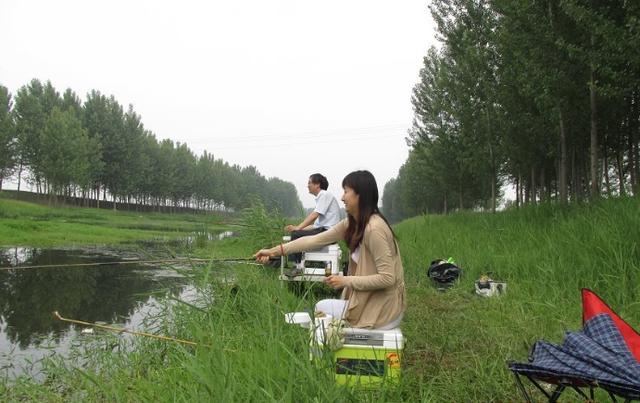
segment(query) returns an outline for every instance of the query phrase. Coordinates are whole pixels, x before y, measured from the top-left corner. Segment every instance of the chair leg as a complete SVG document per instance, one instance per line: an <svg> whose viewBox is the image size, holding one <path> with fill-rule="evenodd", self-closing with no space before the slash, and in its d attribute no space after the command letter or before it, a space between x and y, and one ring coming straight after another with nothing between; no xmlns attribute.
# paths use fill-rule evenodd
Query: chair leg
<svg viewBox="0 0 640 403"><path fill-rule="evenodd" d="M551 400L551 395L537 382L531 377L527 375L526 375L530 382L534 384L545 396L550 402Z"/></svg>
<svg viewBox="0 0 640 403"><path fill-rule="evenodd" d="M552 394L550 399L549 400L550 403L555 403L562 393L564 391L565 387L564 385L558 385Z"/></svg>
<svg viewBox="0 0 640 403"><path fill-rule="evenodd" d="M514 372L513 371L514 377L515 377L517 386L524 398L527 403L533 403L532 399L531 398L527 392L522 382L518 373Z"/></svg>
<svg viewBox="0 0 640 403"><path fill-rule="evenodd" d="M570 385L572 389L576 391L576 393L577 393L585 399L585 401L590 402L594 401L594 393L593 388L590 387L590 398L579 388L573 385Z"/></svg>

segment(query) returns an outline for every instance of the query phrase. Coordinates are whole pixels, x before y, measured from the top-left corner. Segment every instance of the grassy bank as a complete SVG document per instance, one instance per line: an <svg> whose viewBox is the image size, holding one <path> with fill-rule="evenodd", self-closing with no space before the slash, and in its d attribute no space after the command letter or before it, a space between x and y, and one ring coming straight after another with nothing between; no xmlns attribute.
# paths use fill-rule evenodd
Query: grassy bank
<svg viewBox="0 0 640 403"><path fill-rule="evenodd" d="M513 381L506 369L505 360L526 361L530 344L539 339L560 343L565 331L581 329L581 310L580 289L584 286L595 291L636 328L640 328L640 248L640 199L636 199L604 200L591 205L566 207L544 205L494 215L458 214L447 217L421 217L404 222L396 227L402 242L405 265L411 269L409 319L404 333L413 341L407 361L409 377L424 387L425 383L435 400L462 401L510 401L519 400ZM425 275L428 259L452 256L465 271L463 280L456 288L444 294L437 293L430 287ZM498 299L477 299L471 292L474 280L487 271L494 272L493 277L508 281L508 294Z"/></svg>
<svg viewBox="0 0 640 403"><path fill-rule="evenodd" d="M307 359L307 335L301 328L283 324L283 313L310 308L321 295L313 291L299 296L278 284L274 270L250 265L212 266L203 271L194 271L194 283L198 285L199 300L189 304L173 301L165 316L157 318L152 326L156 331L196 341L202 346L195 348L137 338L135 353L121 354L113 335L104 335L92 357L81 367L50 362L48 381L40 385L23 378L10 388L0 385L0 392L10 400L87 401L400 401L521 401L505 363L508 359L526 361L529 346L539 338L560 343L565 331L581 328L580 287L596 290L623 318L640 328L640 249L640 204L638 199L622 199L566 208L545 205L492 215L465 213L451 215L418 217L396 225L405 268L409 308L402 328L407 340L401 386L365 392L335 386L328 372L314 367ZM452 256L465 271L461 282L445 293L438 292L426 278L426 269L432 259ZM507 295L487 300L473 295L473 281L486 271L509 283ZM249 239L228 239L214 244L209 253L215 256L249 255L258 246Z"/></svg>
<svg viewBox="0 0 640 403"><path fill-rule="evenodd" d="M142 213L73 207L47 207L42 205L0 198L0 246L30 246L37 247L60 246L75 246L123 243L139 240L160 239L165 240L183 236L187 233L223 230L214 224L216 220L213 215L150 213Z"/></svg>

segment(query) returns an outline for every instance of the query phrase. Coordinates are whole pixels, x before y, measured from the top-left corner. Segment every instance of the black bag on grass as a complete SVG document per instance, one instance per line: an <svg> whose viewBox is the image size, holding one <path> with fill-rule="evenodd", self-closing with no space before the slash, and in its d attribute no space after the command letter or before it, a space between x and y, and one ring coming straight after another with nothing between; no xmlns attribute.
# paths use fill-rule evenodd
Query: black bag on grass
<svg viewBox="0 0 640 403"><path fill-rule="evenodd" d="M427 271L427 274L430 279L435 282L438 287L447 287L452 285L462 274L462 269L455 265L453 262L441 259L432 261Z"/></svg>

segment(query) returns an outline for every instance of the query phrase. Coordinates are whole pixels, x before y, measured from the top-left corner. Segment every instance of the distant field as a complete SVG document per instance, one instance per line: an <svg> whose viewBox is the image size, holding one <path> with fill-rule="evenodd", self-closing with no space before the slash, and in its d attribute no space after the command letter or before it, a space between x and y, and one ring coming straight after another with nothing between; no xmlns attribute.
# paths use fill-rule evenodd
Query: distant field
<svg viewBox="0 0 640 403"><path fill-rule="evenodd" d="M214 223L220 220L212 214L193 214L141 213L77 207L49 207L38 204L0 198L0 246L77 246L97 244L109 244L148 239L169 239L200 231L214 231L222 228Z"/></svg>

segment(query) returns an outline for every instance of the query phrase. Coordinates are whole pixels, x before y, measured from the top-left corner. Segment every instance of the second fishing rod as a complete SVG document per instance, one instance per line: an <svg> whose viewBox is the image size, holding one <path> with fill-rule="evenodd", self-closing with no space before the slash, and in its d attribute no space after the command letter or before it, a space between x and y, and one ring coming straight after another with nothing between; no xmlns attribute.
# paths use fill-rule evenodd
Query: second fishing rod
<svg viewBox="0 0 640 403"><path fill-rule="evenodd" d="M264 266L263 264L255 262L253 257L240 257L236 258L216 258L212 259L194 258L176 258L168 259L146 260L131 260L85 263L66 264L64 263L59 264L37 265L18 265L14 266L0 267L0 271L7 271L29 269L65 268L91 267L104 266L130 265L133 264L151 264L174 263L191 263L204 264L216 262L237 263ZM270 261L278 260L278 258L270 259Z"/></svg>

